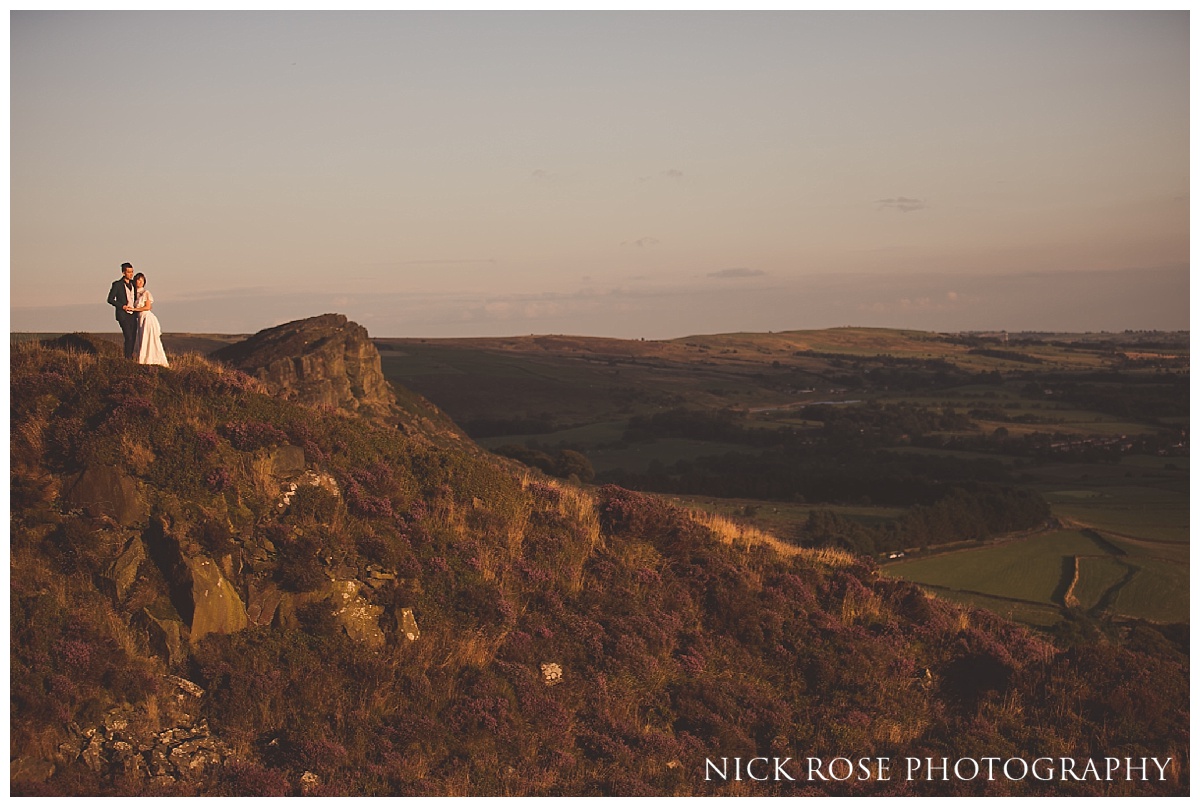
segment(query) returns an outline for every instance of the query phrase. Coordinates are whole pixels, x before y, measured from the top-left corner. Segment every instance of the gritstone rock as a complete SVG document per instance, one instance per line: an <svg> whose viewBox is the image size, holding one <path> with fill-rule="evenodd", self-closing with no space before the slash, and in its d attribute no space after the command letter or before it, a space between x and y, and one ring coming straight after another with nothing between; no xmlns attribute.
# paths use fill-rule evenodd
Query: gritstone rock
<svg viewBox="0 0 1200 807"><path fill-rule="evenodd" d="M68 504L84 510L91 517L107 516L123 526L132 526L145 521L148 516L148 508L138 491L135 481L111 466L94 466L85 469L70 488L65 497Z"/></svg>
<svg viewBox="0 0 1200 807"><path fill-rule="evenodd" d="M145 547L140 537L133 537L123 551L120 556L107 567L102 575L102 580L110 595L114 596L116 600L123 601L130 588L136 580L139 567L141 563L146 557Z"/></svg>
<svg viewBox="0 0 1200 807"><path fill-rule="evenodd" d="M194 606L190 638L193 644L209 633L232 633L248 626L247 614L239 596L232 586L221 573L215 562L205 557L184 559L191 578L191 595Z"/></svg>

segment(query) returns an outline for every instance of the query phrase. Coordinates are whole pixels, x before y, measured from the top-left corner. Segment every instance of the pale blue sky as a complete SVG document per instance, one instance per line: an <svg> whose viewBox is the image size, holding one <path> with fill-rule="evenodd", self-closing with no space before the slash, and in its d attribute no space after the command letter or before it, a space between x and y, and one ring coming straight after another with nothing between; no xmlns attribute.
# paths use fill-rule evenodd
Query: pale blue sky
<svg viewBox="0 0 1200 807"><path fill-rule="evenodd" d="M874 325L937 330L1187 328L1189 251L1189 19L1187 13L979 12L578 13L16 12L11 15L11 325L14 330L114 330L103 295L125 259L147 274L166 331L251 332L291 319L337 310L381 336L442 336L556 332L654 338L723 331Z"/></svg>

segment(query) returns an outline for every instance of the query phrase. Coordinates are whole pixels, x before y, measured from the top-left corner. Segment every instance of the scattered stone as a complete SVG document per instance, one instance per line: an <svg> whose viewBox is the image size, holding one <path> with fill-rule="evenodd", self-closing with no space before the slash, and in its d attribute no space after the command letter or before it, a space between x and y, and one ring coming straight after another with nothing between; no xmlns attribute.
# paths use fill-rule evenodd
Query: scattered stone
<svg viewBox="0 0 1200 807"><path fill-rule="evenodd" d="M196 698L202 698L206 691L201 687L193 682L175 675L168 675L163 677L175 686ZM203 721L200 725L207 736L208 729L206 721Z"/></svg>
<svg viewBox="0 0 1200 807"><path fill-rule="evenodd" d="M98 733L93 735L89 743L82 753L81 756L84 762L89 768L95 772L100 772L102 765L103 741L101 737Z"/></svg>
<svg viewBox="0 0 1200 807"><path fill-rule="evenodd" d="M300 781L302 792L307 793L319 786L320 782L319 777L314 773L310 771L306 771L300 776Z"/></svg>
<svg viewBox="0 0 1200 807"><path fill-rule="evenodd" d="M544 683L549 686L555 685L562 682L563 678L563 670L560 664L554 663L543 663L541 666L541 672Z"/></svg>
<svg viewBox="0 0 1200 807"><path fill-rule="evenodd" d="M278 477L289 477L304 472L306 468L306 459L303 449L298 446L290 445L284 445L273 449L270 454L270 458L274 475Z"/></svg>
<svg viewBox="0 0 1200 807"><path fill-rule="evenodd" d="M420 636L420 632L412 608L402 608L400 614L400 630L409 641L416 641Z"/></svg>
<svg viewBox="0 0 1200 807"><path fill-rule="evenodd" d="M332 584L333 592L332 598L335 617L350 637L374 648L382 647L385 642L385 638L378 625L378 618L384 610L381 606L371 605L358 594L361 583L354 580L337 580Z"/></svg>

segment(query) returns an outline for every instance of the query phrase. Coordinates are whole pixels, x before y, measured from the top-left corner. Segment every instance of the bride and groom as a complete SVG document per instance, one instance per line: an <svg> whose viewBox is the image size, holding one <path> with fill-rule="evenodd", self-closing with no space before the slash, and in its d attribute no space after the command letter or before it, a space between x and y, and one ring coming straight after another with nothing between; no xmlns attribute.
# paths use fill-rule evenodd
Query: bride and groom
<svg viewBox="0 0 1200 807"><path fill-rule="evenodd" d="M113 282L107 302L115 308L116 319L120 326L124 337L124 354L127 359L136 359L137 363L169 366L161 341L161 327L157 318L152 312L153 297L146 287L145 275L141 273L134 274L134 268L129 262L121 265L122 277Z"/></svg>

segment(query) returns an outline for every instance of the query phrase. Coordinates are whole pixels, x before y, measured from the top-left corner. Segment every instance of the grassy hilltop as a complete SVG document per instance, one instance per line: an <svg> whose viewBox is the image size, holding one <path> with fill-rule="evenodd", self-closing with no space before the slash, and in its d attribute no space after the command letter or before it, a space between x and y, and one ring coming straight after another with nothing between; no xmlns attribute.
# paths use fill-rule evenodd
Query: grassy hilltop
<svg viewBox="0 0 1200 807"><path fill-rule="evenodd" d="M745 524L611 484L587 488L480 450L448 433L388 427L331 407L302 406L265 393L260 381L196 354L173 355L170 369L131 365L107 341L78 338L13 344L11 378L11 725L14 795L408 795L1185 794L1189 790L1187 641L1145 623L1132 626L1121 640L1060 645L991 613L946 601L884 574L870 557L833 546L804 548ZM1173 757L1166 782L704 782L704 759L721 757L1098 756ZM1013 495L980 482L978 502ZM1090 583L1077 597L1100 596Z"/></svg>

